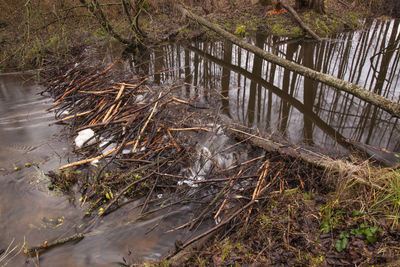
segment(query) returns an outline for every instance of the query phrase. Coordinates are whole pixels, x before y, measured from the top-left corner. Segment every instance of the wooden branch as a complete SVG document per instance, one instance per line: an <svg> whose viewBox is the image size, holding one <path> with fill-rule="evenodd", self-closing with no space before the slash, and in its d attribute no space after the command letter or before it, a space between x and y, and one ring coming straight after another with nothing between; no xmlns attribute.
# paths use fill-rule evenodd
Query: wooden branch
<svg viewBox="0 0 400 267"><path fill-rule="evenodd" d="M80 2L84 5L85 5L88 10L96 19L105 30L113 37L120 42L124 44L129 45L131 44L131 42L123 38L116 32L115 31L110 23L106 18L102 10L100 5L97 0L93 0L93 2L89 3L85 0L80 0Z"/></svg>
<svg viewBox="0 0 400 267"><path fill-rule="evenodd" d="M306 31L315 39L319 41L322 41L322 39L312 30L304 23L296 11L288 4L283 0L280 0L281 6L287 10L301 27Z"/></svg>
<svg viewBox="0 0 400 267"><path fill-rule="evenodd" d="M194 14L183 7L179 5L176 6L178 10L191 19L208 28L239 46L266 60L283 67L289 70L294 71L306 77L326 84L351 94L365 101L375 105L386 111L393 116L400 118L400 104L397 103L375 93L369 91L362 87L340 79L333 76L316 71L309 68L285 59L272 54L258 47L252 45L242 40L203 18Z"/></svg>
<svg viewBox="0 0 400 267"><path fill-rule="evenodd" d="M64 117L64 118L58 120L57 122L61 122L71 119L85 115L92 112L92 110L88 110L90 111L87 111L76 114Z"/></svg>
<svg viewBox="0 0 400 267"><path fill-rule="evenodd" d="M102 121L104 123L108 121L109 117L115 106L115 104L113 104L109 109L106 114ZM120 89L116 97L114 102L118 100L121 96L125 87L125 85L121 85ZM117 110L118 110L119 104L118 105L116 109ZM121 103L120 101L119 103Z"/></svg>
<svg viewBox="0 0 400 267"><path fill-rule="evenodd" d="M72 167L82 165L89 163L95 160L99 160L104 158L113 153L119 150L121 146L118 146L118 147L111 150L105 153L95 157L84 159L79 161L64 165L59 168L59 170L63 170Z"/></svg>
<svg viewBox="0 0 400 267"><path fill-rule="evenodd" d="M212 232L202 237L197 241L196 242L189 245L180 251L168 261L171 262L171 267L174 267L185 266L185 265L189 259L198 254L198 253L214 235L214 233Z"/></svg>
<svg viewBox="0 0 400 267"><path fill-rule="evenodd" d="M32 257L36 255L36 252L40 252L45 250L50 249L56 246L65 244L66 243L74 241L78 241L84 238L84 235L80 233L78 233L71 236L61 239L57 240L53 242L49 242L49 244L46 240L43 245L38 246L25 249L24 252L26 254Z"/></svg>
<svg viewBox="0 0 400 267"><path fill-rule="evenodd" d="M159 102L156 102L154 106L152 111L149 116L141 130L131 151L133 153L135 153L140 140L148 124L157 108ZM161 91L158 98L160 99L162 93Z"/></svg>
<svg viewBox="0 0 400 267"><path fill-rule="evenodd" d="M244 206L240 208L235 212L228 218L224 220L217 225L212 228L193 238L182 245L179 249L183 249L187 247L193 243L203 238L203 237L210 236L210 234L214 232L231 221L233 219L242 212L257 202L257 200L252 200L249 202ZM175 251L164 257L167 259L169 259L178 253L178 251Z"/></svg>

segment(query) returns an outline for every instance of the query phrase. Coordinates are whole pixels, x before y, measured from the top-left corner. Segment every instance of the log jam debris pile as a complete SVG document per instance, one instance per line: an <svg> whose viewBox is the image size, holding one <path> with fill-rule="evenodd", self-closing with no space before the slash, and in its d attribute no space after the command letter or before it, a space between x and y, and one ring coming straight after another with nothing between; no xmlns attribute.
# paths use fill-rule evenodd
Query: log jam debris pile
<svg viewBox="0 0 400 267"><path fill-rule="evenodd" d="M263 139L256 130L237 125L220 115L221 108L199 101L198 96L183 98L181 92L186 84L172 84L166 87L151 86L149 76L137 77L116 82L111 79L115 63L106 68L89 67L82 65L66 65L50 75L46 82L47 90L56 100L51 110L55 111L59 122L69 126L73 135L77 151L83 159L61 166L59 172L49 174L55 187L67 193L76 182L81 194L81 205L86 207L92 219L80 234L87 234L100 218L134 199L141 199L141 217L173 206L190 205L197 212L185 223L171 230L184 232L180 245L165 258L179 257L179 252L204 239L208 239L218 232L220 240L246 225L264 210L268 210L270 198L298 190L315 190L321 186L321 177L326 177L325 165L312 164L305 156L296 156L300 150L292 150L289 154L281 150L290 150L289 146L262 143ZM306 249L301 242L290 244L309 251L321 249L318 244L309 243ZM208 224L208 230L200 234L193 235L199 224ZM220 98L220 94L210 92L212 98ZM354 169L358 174L360 169Z"/></svg>

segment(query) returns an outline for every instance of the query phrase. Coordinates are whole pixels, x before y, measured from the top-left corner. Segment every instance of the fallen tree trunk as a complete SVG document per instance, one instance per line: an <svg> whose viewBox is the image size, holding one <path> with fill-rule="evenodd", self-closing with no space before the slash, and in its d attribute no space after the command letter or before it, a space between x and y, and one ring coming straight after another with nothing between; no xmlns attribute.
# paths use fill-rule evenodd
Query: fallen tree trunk
<svg viewBox="0 0 400 267"><path fill-rule="evenodd" d="M297 12L288 4L283 0L278 1L280 2L284 9L286 9L292 16L300 26L301 27L306 31L315 39L319 41L322 41L322 39L313 31L305 24L299 16Z"/></svg>
<svg viewBox="0 0 400 267"><path fill-rule="evenodd" d="M337 78L333 76L316 71L309 68L277 56L270 53L262 49L252 45L244 41L203 18L194 14L183 7L177 4L177 8L184 15L204 26L208 28L239 46L266 60L298 73L306 77L326 84L351 94L365 101L375 105L386 111L393 116L400 118L400 104L392 101L384 97L369 91L360 86L351 83Z"/></svg>
<svg viewBox="0 0 400 267"><path fill-rule="evenodd" d="M295 147L288 145L279 143L252 133L241 125L237 124L226 116L223 116L222 120L225 124L224 131L226 135L234 139L247 142L252 145L263 149L271 153L277 153L301 160L312 165L323 169L330 173L338 174L340 176L346 177L354 180L361 184L366 185L379 190L385 190L382 187L368 180L363 176L368 177L369 173L364 175L363 167L355 165L350 162L342 160L335 160L325 155L318 153L299 147Z"/></svg>
<svg viewBox="0 0 400 267"><path fill-rule="evenodd" d="M258 76L240 67L227 62L211 55L195 47L188 45L187 48L196 54L203 57L208 60L256 82L260 85L266 88L271 92L282 99L286 103L294 107L298 111L312 121L316 126L340 145L348 149L364 158L370 158L387 167L392 167L397 166L397 159L395 162L396 157L393 152L387 151L382 151L381 149L366 145L347 138L325 122L312 110L307 109L303 103L291 95ZM393 160L389 160L391 156Z"/></svg>

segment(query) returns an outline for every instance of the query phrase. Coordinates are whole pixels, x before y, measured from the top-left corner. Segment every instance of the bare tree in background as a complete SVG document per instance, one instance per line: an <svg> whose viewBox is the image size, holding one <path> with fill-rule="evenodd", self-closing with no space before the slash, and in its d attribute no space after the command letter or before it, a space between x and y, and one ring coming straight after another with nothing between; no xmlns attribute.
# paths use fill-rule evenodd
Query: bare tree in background
<svg viewBox="0 0 400 267"><path fill-rule="evenodd" d="M133 3L129 0L122 0L121 4L123 8L127 20L129 21L132 35L131 38L128 39L120 35L114 28L111 22L108 20L103 11L102 6L97 0L80 0L81 3L86 6L89 12L108 33L113 37L120 42L128 45L134 47L140 48L144 48L143 41L146 35L139 27L139 17L143 10L144 0L134 0Z"/></svg>
<svg viewBox="0 0 400 267"><path fill-rule="evenodd" d="M325 13L325 0L296 0L296 9L306 8L310 8L315 10L316 12L321 13Z"/></svg>

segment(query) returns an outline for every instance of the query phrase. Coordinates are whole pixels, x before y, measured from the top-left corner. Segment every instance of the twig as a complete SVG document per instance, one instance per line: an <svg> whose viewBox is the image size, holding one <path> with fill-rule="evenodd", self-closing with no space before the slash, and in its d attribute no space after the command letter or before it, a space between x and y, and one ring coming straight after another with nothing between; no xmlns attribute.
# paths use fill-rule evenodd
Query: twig
<svg viewBox="0 0 400 267"><path fill-rule="evenodd" d="M61 122L71 119L85 115L92 112L92 110L88 110L90 111L87 111L76 114L68 116L65 117L57 121L57 122Z"/></svg>
<svg viewBox="0 0 400 267"><path fill-rule="evenodd" d="M78 241L84 238L84 234L80 233L78 233L73 235L72 236L57 240L53 242L48 243L50 242L45 241L43 245L38 246L25 249L24 252L26 254L32 257L34 257L35 256L37 252L41 252L42 251L47 250L56 246L64 244L70 242L74 241Z"/></svg>
<svg viewBox="0 0 400 267"><path fill-rule="evenodd" d="M225 198L220 206L218 210L214 216L214 219L217 219L219 215L223 209L231 194L232 188L237 177L242 173L243 169L239 170L239 173L234 176L232 176L230 182L229 181L229 186L228 193L227 193Z"/></svg>
<svg viewBox="0 0 400 267"><path fill-rule="evenodd" d="M188 128L171 128L168 130L173 131L187 131L200 130L210 132L210 130L202 127L190 127Z"/></svg>
<svg viewBox="0 0 400 267"><path fill-rule="evenodd" d="M113 104L109 109L104 117L102 121L103 123L107 121L115 106L115 104ZM114 102L118 100L121 96L125 88L125 85L121 85L120 89L116 97ZM115 108L118 109L118 108L119 107ZM121 103L120 101L119 103Z"/></svg>
<svg viewBox="0 0 400 267"><path fill-rule="evenodd" d="M157 107L159 102L156 102L153 108L153 109L144 125L141 130L131 151L133 152L131 153L135 153L136 149L143 134L146 128L154 113ZM162 93L161 91L158 98L160 99Z"/></svg>

